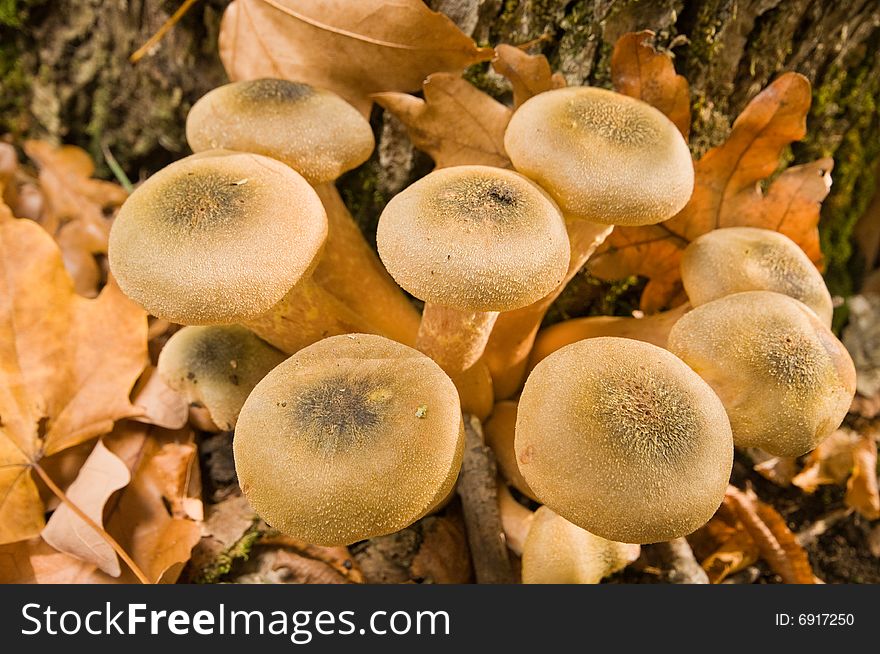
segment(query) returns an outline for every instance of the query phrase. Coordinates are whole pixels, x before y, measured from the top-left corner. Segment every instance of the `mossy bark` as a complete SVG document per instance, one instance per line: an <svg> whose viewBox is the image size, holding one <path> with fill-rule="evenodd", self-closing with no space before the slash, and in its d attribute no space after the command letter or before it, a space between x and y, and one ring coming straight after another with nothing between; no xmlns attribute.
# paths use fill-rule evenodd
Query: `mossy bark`
<svg viewBox="0 0 880 654"><path fill-rule="evenodd" d="M876 160L880 154L880 5L874 0L850 0L831 4L825 0L431 0L427 3L449 14L482 44L536 42L534 50L543 52L570 83L609 84L609 59L614 40L627 31L651 29L657 33L657 45L674 53L677 69L690 80L694 113L692 144L697 154L724 140L734 118L754 95L779 73L791 69L805 74L814 85L814 101L809 120L807 140L791 149L795 164L822 156L835 157L834 186L823 207L821 230L829 283L835 293L848 294L859 265L851 246L851 229L874 193ZM108 147L132 177L138 178L186 152L183 128L186 112L202 92L226 80L216 52L216 37L224 0L201 0L152 53L136 65L127 59L180 4L171 0L0 0L0 133L48 138L84 146L102 163L101 147ZM398 187L431 167L425 156L388 148L342 182L343 193L368 235L373 231L379 210ZM468 78L497 96L506 93L502 81L484 66L468 71ZM399 133L376 111L373 124L382 135Z"/></svg>

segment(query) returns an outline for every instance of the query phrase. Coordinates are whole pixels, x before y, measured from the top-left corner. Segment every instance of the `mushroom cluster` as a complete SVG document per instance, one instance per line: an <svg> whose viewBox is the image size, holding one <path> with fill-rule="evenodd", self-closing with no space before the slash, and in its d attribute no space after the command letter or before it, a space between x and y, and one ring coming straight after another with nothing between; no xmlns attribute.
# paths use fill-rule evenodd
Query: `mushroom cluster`
<svg viewBox="0 0 880 654"><path fill-rule="evenodd" d="M319 545L343 545L401 530L444 504L454 490L464 454L464 412L486 419L485 436L498 461L500 519L527 583L595 583L637 558L640 544L676 539L704 525L718 508L729 482L735 445L793 457L814 448L842 422L854 392L854 364L830 329L833 303L820 274L794 242L776 232L753 228L721 228L695 239L685 251L680 270L689 302L654 316L583 318L550 326L523 352L558 289L574 275L611 226L657 224L677 214L690 199L695 177L687 143L666 116L641 101L602 89L579 87L546 91L526 101L512 116L503 142L515 170L473 165L437 169L394 196L378 218L376 254L353 221L332 183L368 158L376 145L370 125L353 107L329 91L282 79L228 83L196 102L187 120L187 137L195 154L168 166L141 184L120 210L111 233L108 260L121 289L153 315L183 325L161 352L157 368L168 384L205 411L220 429L234 430L233 450L240 487L256 512L274 528ZM425 303L421 316L410 296Z"/></svg>

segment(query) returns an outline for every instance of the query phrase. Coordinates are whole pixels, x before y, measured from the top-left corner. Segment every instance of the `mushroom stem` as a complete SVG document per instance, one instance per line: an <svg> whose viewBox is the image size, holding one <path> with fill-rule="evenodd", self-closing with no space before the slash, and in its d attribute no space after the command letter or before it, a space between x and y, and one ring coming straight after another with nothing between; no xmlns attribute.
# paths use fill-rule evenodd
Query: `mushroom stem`
<svg viewBox="0 0 880 654"><path fill-rule="evenodd" d="M562 282L550 293L533 304L513 311L505 312L499 316L485 349L485 360L491 372L496 399L506 399L514 395L520 388L524 380L528 358L541 323L548 309L612 231L613 226L578 219L566 218L566 224L571 250L568 272Z"/></svg>
<svg viewBox="0 0 880 654"><path fill-rule="evenodd" d="M516 556L522 556L525 541L534 518L534 512L516 501L505 484L500 479L497 488L500 515L507 546Z"/></svg>
<svg viewBox="0 0 880 654"><path fill-rule="evenodd" d="M588 338L611 336L638 340L665 348L672 328L675 324L691 307L688 302L673 309L641 318L630 317L598 316L567 320L551 326L539 332L528 360L527 371L531 371L539 362L557 350L572 343Z"/></svg>
<svg viewBox="0 0 880 654"><path fill-rule="evenodd" d="M365 333L382 334L379 330L355 313L339 299L317 284L311 276L303 279L293 288L269 311L242 323L270 344L287 353L291 354L326 337L350 333Z"/></svg>
<svg viewBox="0 0 880 654"><path fill-rule="evenodd" d="M325 246L313 276L314 280L327 291L338 298L354 313L361 316L377 329L376 333L410 346L414 345L419 327L419 316L418 312L381 264L376 253L368 244L332 182L313 186L326 210L328 221L328 234Z"/></svg>
<svg viewBox="0 0 880 654"><path fill-rule="evenodd" d="M424 309L416 343L416 347L435 361L450 375L460 374L475 365L481 357L499 313L494 311L465 311L428 302Z"/></svg>

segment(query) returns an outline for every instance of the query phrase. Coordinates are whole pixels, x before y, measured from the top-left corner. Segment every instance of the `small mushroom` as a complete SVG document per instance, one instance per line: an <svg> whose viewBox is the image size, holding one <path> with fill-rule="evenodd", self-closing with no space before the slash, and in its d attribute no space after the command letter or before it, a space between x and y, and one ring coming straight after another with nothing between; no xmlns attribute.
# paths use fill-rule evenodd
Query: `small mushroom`
<svg viewBox="0 0 880 654"><path fill-rule="evenodd" d="M694 174L690 152L681 134L672 122L658 110L639 100L607 90L589 87L568 87L538 94L519 107L510 120L505 135L505 148L516 170L539 183L556 200L565 216L582 218L593 222L620 225L640 225L657 223L672 217L685 206L693 190Z"/></svg>
<svg viewBox="0 0 880 654"><path fill-rule="evenodd" d="M484 166L460 166L436 170L398 194L388 203L379 220L377 240L380 257L392 276L407 291L426 302L416 346L437 361L451 375L470 368L480 357L498 313L524 306L544 296L562 280L569 262L569 246L564 221L553 201L539 188L517 172Z"/></svg>
<svg viewBox="0 0 880 654"><path fill-rule="evenodd" d="M463 426L456 388L435 362L414 349L379 336L354 334L327 338L300 351L269 373L255 388L241 410L233 442L236 469L242 489L255 511L274 527L291 536L320 545L343 545L400 530L422 517L450 493L459 472L463 451Z"/></svg>
<svg viewBox="0 0 880 654"><path fill-rule="evenodd" d="M326 245L314 273L314 279L387 336L408 344L414 343L418 325L418 312L385 271L343 202L333 182L341 175L367 161L375 145L372 129L367 121L357 110L336 94L302 83L278 79L258 79L230 83L212 90L194 104L187 118L187 139L194 152L221 148L264 155L284 162L302 175L315 189L324 204L329 225Z"/></svg>
<svg viewBox="0 0 880 654"><path fill-rule="evenodd" d="M697 238L685 249L681 264L681 274L685 290L693 306L699 306L728 295L746 291L765 290L784 294L801 301L813 310L827 326L831 325L833 309L832 299L820 273L799 246L785 235L772 230L748 227L731 227L711 231Z"/></svg>
<svg viewBox="0 0 880 654"><path fill-rule="evenodd" d="M515 431L517 416L517 401L502 401L495 404L492 414L483 426L486 444L492 449L501 475L507 482L521 493L531 499L536 500L535 494L529 487L519 470L514 449Z"/></svg>
<svg viewBox="0 0 880 654"><path fill-rule="evenodd" d="M326 238L327 226L324 209L316 193L299 174L280 162L260 155L218 150L193 155L167 166L145 181L124 203L114 222L109 239L109 265L123 292L155 316L177 323L193 325L244 323L260 336L283 351L294 351L329 334L374 330L311 280L310 276Z"/></svg>
<svg viewBox="0 0 880 654"><path fill-rule="evenodd" d="M158 371L168 385L182 394L187 401L206 408L213 423L223 431L233 429L242 406L250 392L268 372L288 357L264 341L241 325L216 325L212 326L189 326L177 331L168 341L159 355Z"/></svg>
<svg viewBox="0 0 880 654"><path fill-rule="evenodd" d="M640 546L606 540L583 529L559 516L546 506L541 506L536 512L526 538L522 556L522 580L524 584L598 584L603 578L618 572L637 559L640 554Z"/></svg>
<svg viewBox="0 0 880 654"><path fill-rule="evenodd" d="M855 369L849 354L817 315L802 303L785 295L768 291L750 291L730 295L695 308L677 322L670 333L669 348L712 386L723 402L730 419L736 445L742 447L758 447L775 456L799 456L813 449L837 428L847 413L855 393Z"/></svg>
<svg viewBox="0 0 880 654"><path fill-rule="evenodd" d="M717 396L684 362L659 347L629 339L602 337L583 340L558 350L539 363L528 378L519 401L515 447L520 472L539 500L569 521L604 539L629 543L647 543L667 540L691 533L710 519L723 499L732 466L733 444L729 421Z"/></svg>

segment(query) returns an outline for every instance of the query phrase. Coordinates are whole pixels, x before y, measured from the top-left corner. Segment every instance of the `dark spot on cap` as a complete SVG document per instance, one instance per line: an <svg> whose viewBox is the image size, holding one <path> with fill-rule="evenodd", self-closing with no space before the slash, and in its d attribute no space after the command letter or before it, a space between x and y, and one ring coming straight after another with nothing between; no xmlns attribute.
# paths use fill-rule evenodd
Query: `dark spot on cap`
<svg viewBox="0 0 880 654"><path fill-rule="evenodd" d="M295 102L315 94L314 88L309 85L280 79L260 79L241 83L237 89L240 99L255 103L268 102Z"/></svg>

